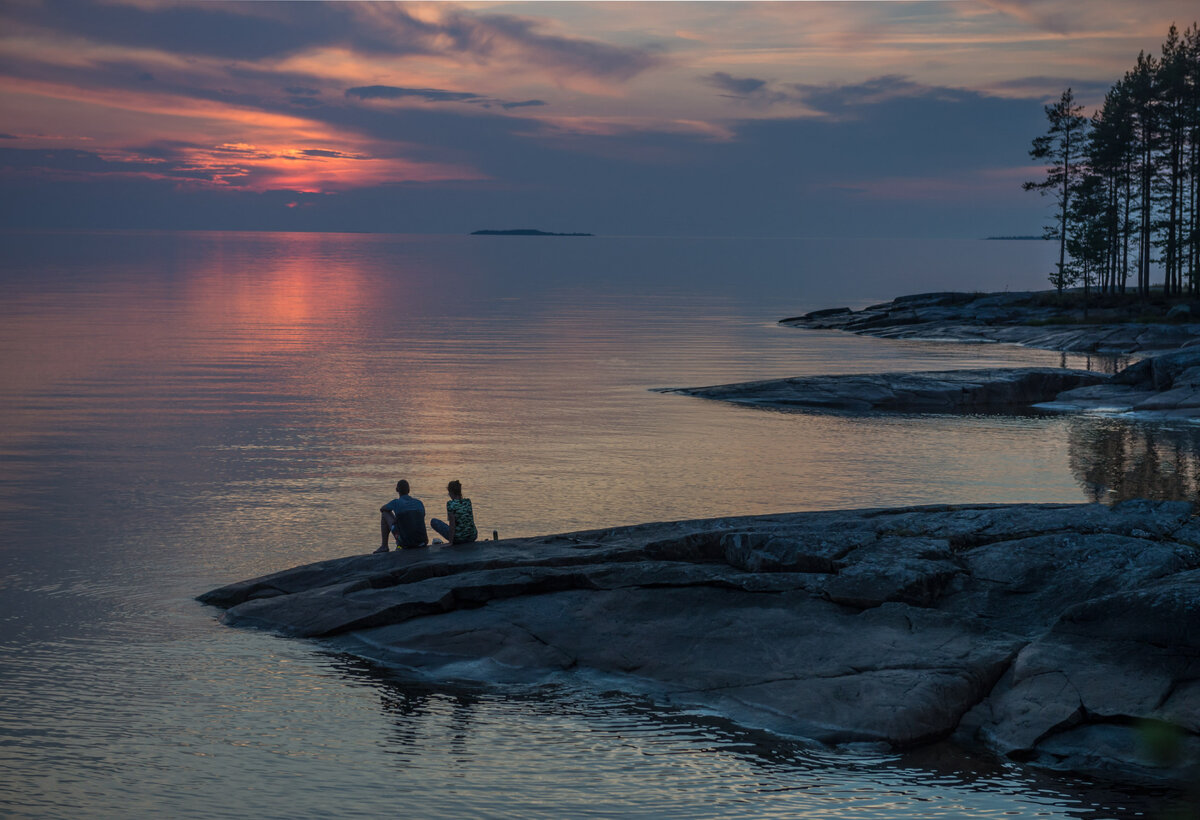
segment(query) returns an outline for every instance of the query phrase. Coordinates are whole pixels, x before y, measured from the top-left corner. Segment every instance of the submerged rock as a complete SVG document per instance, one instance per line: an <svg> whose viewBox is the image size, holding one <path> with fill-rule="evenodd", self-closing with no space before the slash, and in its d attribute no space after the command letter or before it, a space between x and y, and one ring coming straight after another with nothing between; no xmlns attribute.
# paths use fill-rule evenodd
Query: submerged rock
<svg viewBox="0 0 1200 820"><path fill-rule="evenodd" d="M903 748L948 737L1019 761L1133 782L1178 782L1195 775L1200 749L1200 533L1188 504L1137 502L1118 505L982 505L824 512L663 523L448 548L348 557L302 567L213 590L199 600L226 608L222 621L300 636L333 638L354 651L444 677L491 679L582 673L677 704L716 709L737 720L830 743L873 741ZM1173 758L1148 753L1147 736L1169 735Z"/></svg>

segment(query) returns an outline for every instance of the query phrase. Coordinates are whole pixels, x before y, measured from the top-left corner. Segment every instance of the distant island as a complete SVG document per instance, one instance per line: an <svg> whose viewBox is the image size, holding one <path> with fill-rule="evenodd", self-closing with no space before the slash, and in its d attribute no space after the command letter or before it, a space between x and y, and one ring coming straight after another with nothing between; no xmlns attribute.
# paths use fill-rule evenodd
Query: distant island
<svg viewBox="0 0 1200 820"><path fill-rule="evenodd" d="M595 236L590 233L561 233L547 232L535 229L524 229L494 230L489 229L473 231L470 235L509 236Z"/></svg>
<svg viewBox="0 0 1200 820"><path fill-rule="evenodd" d="M1037 235L1016 235L1014 236L991 236L985 237L985 240L1044 240L1045 237Z"/></svg>

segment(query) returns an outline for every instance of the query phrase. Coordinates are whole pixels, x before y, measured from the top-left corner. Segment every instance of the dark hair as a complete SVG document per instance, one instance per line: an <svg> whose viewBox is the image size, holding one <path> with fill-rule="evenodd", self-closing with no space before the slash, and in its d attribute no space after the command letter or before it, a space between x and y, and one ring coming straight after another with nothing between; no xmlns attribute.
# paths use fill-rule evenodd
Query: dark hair
<svg viewBox="0 0 1200 820"><path fill-rule="evenodd" d="M449 493L455 496L462 496L462 491L461 482L457 480L453 480L448 483L447 488Z"/></svg>
<svg viewBox="0 0 1200 820"><path fill-rule="evenodd" d="M402 495L407 495L410 491L409 481L402 479L397 482L396 489L397 492Z"/></svg>

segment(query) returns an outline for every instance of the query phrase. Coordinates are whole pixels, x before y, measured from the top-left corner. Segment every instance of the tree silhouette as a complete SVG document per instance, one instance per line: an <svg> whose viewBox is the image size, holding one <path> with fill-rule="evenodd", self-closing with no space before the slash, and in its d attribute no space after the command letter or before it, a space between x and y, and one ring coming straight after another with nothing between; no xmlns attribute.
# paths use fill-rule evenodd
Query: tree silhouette
<svg viewBox="0 0 1200 820"><path fill-rule="evenodd" d="M1125 293L1131 267L1136 271L1136 292L1143 298L1150 296L1152 266L1161 263L1165 296L1200 295L1200 28L1194 22L1182 35L1174 24L1170 27L1159 58L1140 52L1134 66L1111 88L1090 120L1084 118L1069 87L1058 102L1045 108L1050 129L1035 139L1029 156L1046 164L1046 179L1023 184L1024 189L1055 195L1055 224L1046 227L1045 239L1059 239L1059 261L1050 278L1061 294L1064 287L1082 281L1086 298L1093 282L1102 293Z"/></svg>
<svg viewBox="0 0 1200 820"><path fill-rule="evenodd" d="M1047 133L1034 139L1030 154L1031 158L1048 161L1046 178L1040 182L1027 182L1022 186L1026 190L1035 190L1042 194L1054 194L1058 207L1056 225L1047 226L1045 239L1058 238L1060 243L1060 253L1056 271L1049 277L1060 293L1064 287L1073 283L1066 261L1066 251L1071 195L1080 173L1080 163L1084 147L1084 134L1088 121L1081 113L1083 107L1076 104L1072 91L1069 87L1056 104L1044 108L1050 125Z"/></svg>

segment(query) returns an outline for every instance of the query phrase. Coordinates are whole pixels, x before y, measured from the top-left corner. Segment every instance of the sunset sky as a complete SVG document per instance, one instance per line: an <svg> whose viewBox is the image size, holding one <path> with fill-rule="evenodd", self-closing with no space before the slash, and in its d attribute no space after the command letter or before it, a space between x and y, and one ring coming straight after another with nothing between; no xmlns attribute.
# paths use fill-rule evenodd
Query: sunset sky
<svg viewBox="0 0 1200 820"><path fill-rule="evenodd" d="M463 233L480 228L529 227L610 234L966 237L1039 232L1045 209L1019 182L1038 175L1027 156L1029 141L1043 129L1042 105L1071 85L1085 103L1095 103L1143 49L1156 53L1170 24L1190 25L1196 5L1173 0L773 3L180 3L139 0L82 3L5 0L0 6L0 227L195 228Z"/></svg>

